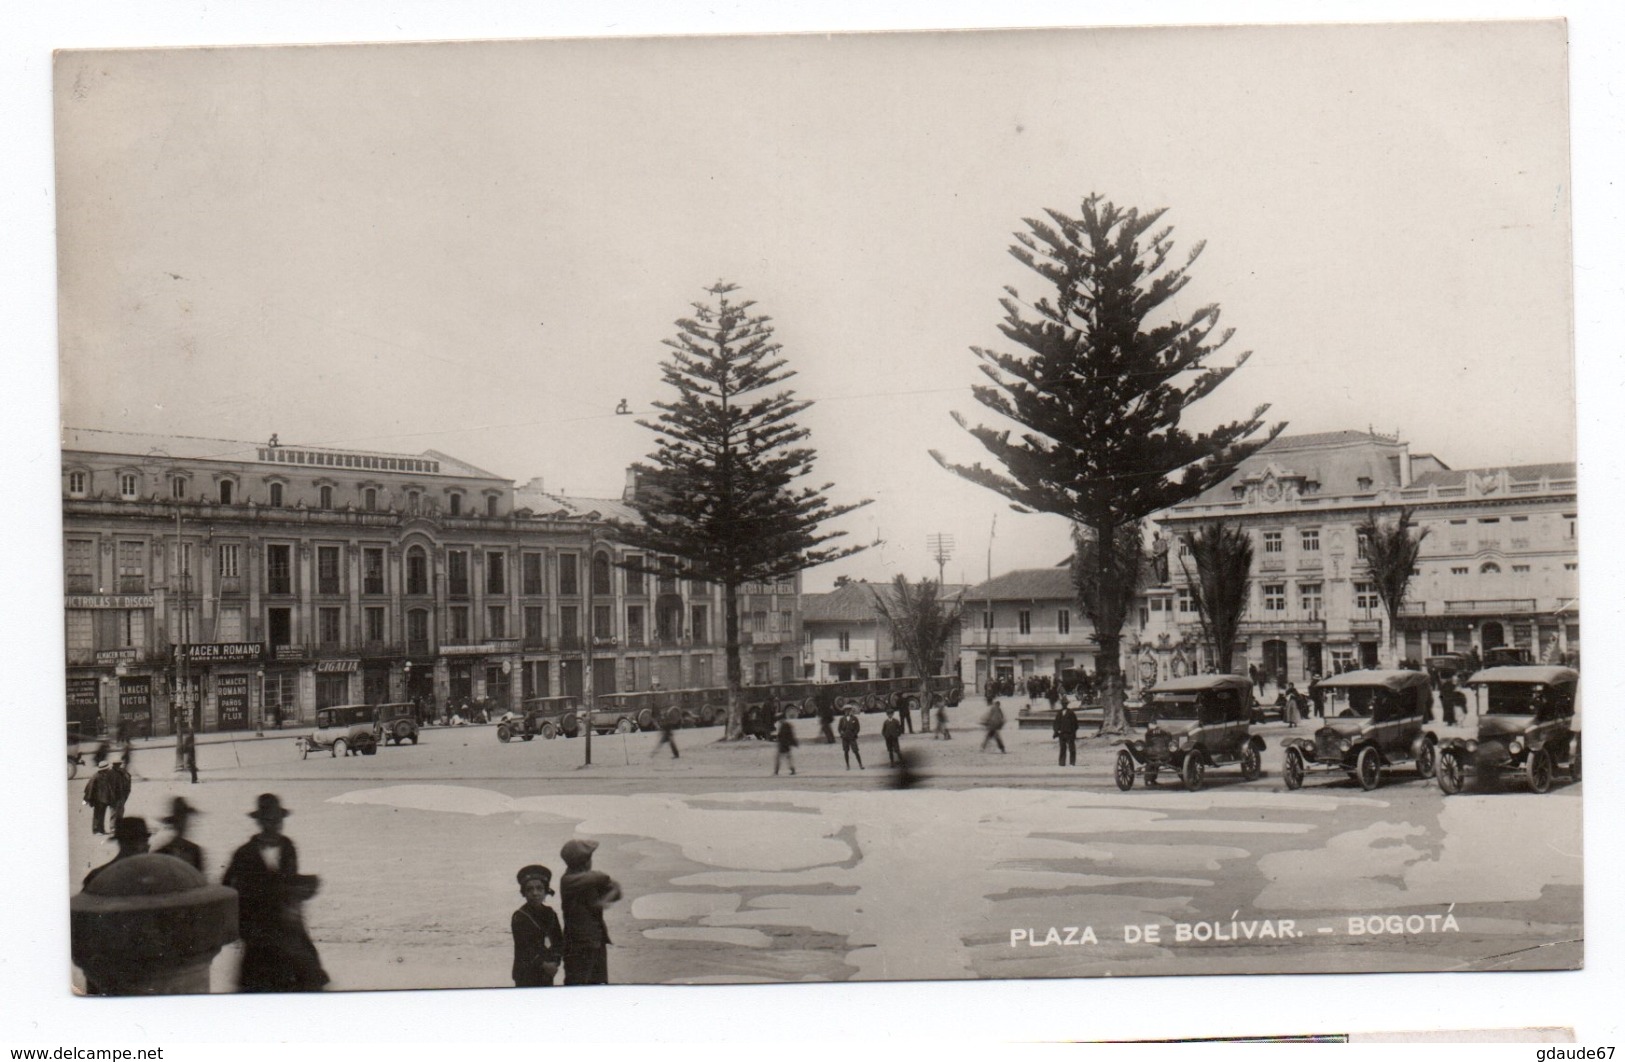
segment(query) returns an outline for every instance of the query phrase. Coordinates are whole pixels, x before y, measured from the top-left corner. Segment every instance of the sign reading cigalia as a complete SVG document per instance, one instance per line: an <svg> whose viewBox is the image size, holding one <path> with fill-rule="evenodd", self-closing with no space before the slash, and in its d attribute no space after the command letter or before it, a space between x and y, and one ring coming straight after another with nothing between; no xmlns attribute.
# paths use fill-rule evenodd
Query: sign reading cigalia
<svg viewBox="0 0 1625 1062"><path fill-rule="evenodd" d="M263 655L263 649L261 643L228 642L230 643L193 643L177 646L178 658L191 662L230 662L259 661Z"/></svg>

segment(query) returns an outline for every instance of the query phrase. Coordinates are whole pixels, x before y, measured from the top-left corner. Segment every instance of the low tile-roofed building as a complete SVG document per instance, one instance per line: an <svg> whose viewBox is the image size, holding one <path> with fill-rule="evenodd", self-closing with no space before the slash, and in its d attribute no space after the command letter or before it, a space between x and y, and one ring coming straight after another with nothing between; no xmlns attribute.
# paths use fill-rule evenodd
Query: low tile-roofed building
<svg viewBox="0 0 1625 1062"><path fill-rule="evenodd" d="M968 589L965 594L968 601L1003 600L1069 600L1075 596L1069 563L1060 566L1044 568L1020 569L1004 573Z"/></svg>
<svg viewBox="0 0 1625 1062"><path fill-rule="evenodd" d="M894 600L895 591L890 583L871 584L865 581L857 581L836 588L829 592L803 595L803 622L844 622L851 623L874 622L878 617L875 601L876 592L890 605ZM951 599L961 594L966 588L959 584L945 584L942 595L943 599Z"/></svg>

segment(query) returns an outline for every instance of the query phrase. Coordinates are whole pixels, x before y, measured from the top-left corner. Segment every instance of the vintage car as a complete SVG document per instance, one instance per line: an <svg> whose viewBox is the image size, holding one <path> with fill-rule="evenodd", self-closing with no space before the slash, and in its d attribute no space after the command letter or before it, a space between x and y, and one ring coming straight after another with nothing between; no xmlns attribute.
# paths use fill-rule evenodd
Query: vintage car
<svg viewBox="0 0 1625 1062"><path fill-rule="evenodd" d="M373 755L377 752L378 738L375 727L375 705L342 705L319 709L316 713L316 730L298 738L302 759L315 752L328 751L334 757L342 755Z"/></svg>
<svg viewBox="0 0 1625 1062"><path fill-rule="evenodd" d="M579 730L579 703L577 698L568 696L530 698L524 701L522 712L507 712L498 717L496 733L500 742L507 743L515 739L529 741L538 736L550 741L561 734L573 738Z"/></svg>
<svg viewBox="0 0 1625 1062"><path fill-rule="evenodd" d="M375 715L375 733L379 741L400 745L409 741L416 746L419 739L419 729L415 704L408 702L377 704Z"/></svg>
<svg viewBox="0 0 1625 1062"><path fill-rule="evenodd" d="M1576 783L1581 779L1581 738L1576 720L1578 700L1578 672L1568 667L1523 665L1486 668L1476 673L1467 682L1477 690L1479 711L1477 738L1454 738L1442 744L1438 772L1439 787L1448 795L1465 789L1471 775L1486 777L1521 772L1532 792L1545 793L1551 788L1555 771L1560 765Z"/></svg>
<svg viewBox="0 0 1625 1062"><path fill-rule="evenodd" d="M1155 785L1161 771L1167 770L1179 776L1187 790L1201 789L1207 767L1239 765L1243 779L1252 780L1260 775L1263 740L1251 734L1249 727L1253 706L1253 687L1245 676L1208 674L1167 680L1146 691L1142 714L1147 724L1144 739L1125 741L1116 758L1115 780L1120 790L1131 790L1136 774L1143 772L1147 786Z"/></svg>
<svg viewBox="0 0 1625 1062"><path fill-rule="evenodd" d="M1288 737L1281 742L1285 750L1283 778L1288 789L1300 789L1309 770L1344 771L1366 791L1381 785L1383 772L1401 764L1411 763L1422 778L1430 777L1435 769L1438 738L1431 728L1432 684L1423 671L1362 669L1331 676L1318 684L1325 697L1325 723L1310 737Z"/></svg>

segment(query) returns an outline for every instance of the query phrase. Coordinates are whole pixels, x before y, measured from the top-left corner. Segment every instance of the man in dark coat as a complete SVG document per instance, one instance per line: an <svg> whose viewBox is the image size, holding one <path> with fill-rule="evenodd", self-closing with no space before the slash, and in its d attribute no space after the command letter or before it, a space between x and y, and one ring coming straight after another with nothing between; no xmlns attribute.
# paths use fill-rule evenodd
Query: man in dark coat
<svg viewBox="0 0 1625 1062"><path fill-rule="evenodd" d="M860 770L865 770L858 747L858 736L861 726L855 705L849 707L840 720L839 731L846 768L850 769L852 758L856 756Z"/></svg>
<svg viewBox="0 0 1625 1062"><path fill-rule="evenodd" d="M563 929L557 914L545 902L554 893L550 887L551 871L541 865L528 865L519 871L517 877L525 903L512 914L511 926L514 948L512 975L516 987L551 987L563 959Z"/></svg>
<svg viewBox="0 0 1625 1062"><path fill-rule="evenodd" d="M297 849L281 832L283 821L289 813L274 794L261 794L251 815L259 825L261 831L234 852L221 883L238 891L239 934L244 946L239 978L240 992L289 992L321 990L329 980L306 929L300 905L315 892L316 878L299 874Z"/></svg>
<svg viewBox="0 0 1625 1062"><path fill-rule="evenodd" d="M96 772L87 782L83 794L83 801L93 809L93 834L103 835L108 833L107 810L114 804L115 785L111 775L112 769L111 764L105 760L100 763Z"/></svg>
<svg viewBox="0 0 1625 1062"><path fill-rule="evenodd" d="M655 714L661 737L651 753L651 757L656 754L662 746L669 746L673 758L679 758L679 752L674 739L674 731L681 723L681 710L674 704L656 710Z"/></svg>
<svg viewBox="0 0 1625 1062"><path fill-rule="evenodd" d="M113 834L118 846L117 854L107 863L92 869L83 880L83 885L88 886L103 871L117 862L149 851L149 829L143 817L131 816L119 820L114 826Z"/></svg>
<svg viewBox="0 0 1625 1062"><path fill-rule="evenodd" d="M1076 737L1079 726L1079 719L1069 703L1063 700L1053 726L1053 733L1059 743L1059 766L1076 766Z"/></svg>
<svg viewBox="0 0 1625 1062"><path fill-rule="evenodd" d="M774 763L774 774L779 775L781 760L788 762L790 775L796 775L792 751L799 743L793 725L787 716L779 720L776 738L776 749Z"/></svg>
<svg viewBox="0 0 1625 1062"><path fill-rule="evenodd" d="M204 871L204 856L200 847L186 838L185 834L190 818L198 812L182 797L175 797L172 802L171 814L160 821L173 829L173 837L156 851L182 860L201 872Z"/></svg>
<svg viewBox="0 0 1625 1062"><path fill-rule="evenodd" d="M888 708L881 730L886 747L889 765L894 766L902 765L903 760L900 745L900 737L902 733L902 726L893 710Z"/></svg>
<svg viewBox="0 0 1625 1062"><path fill-rule="evenodd" d="M835 740L833 725L835 714L835 707L832 696L817 703L818 720L820 725L820 735L825 744L833 744Z"/></svg>
<svg viewBox="0 0 1625 1062"><path fill-rule="evenodd" d="M605 873L592 869L592 856L598 845L596 841L572 839L560 851L567 870L561 879L561 905L564 916L564 940L563 955L566 985L591 984L608 984L607 946L611 943L603 917L603 907L621 898L621 888Z"/></svg>
<svg viewBox="0 0 1625 1062"><path fill-rule="evenodd" d="M900 719L900 727L905 728L909 734L914 733L914 728L910 698L906 693L899 691L893 695L891 709L895 709ZM926 722L922 717L922 727Z"/></svg>
<svg viewBox="0 0 1625 1062"><path fill-rule="evenodd" d="M112 810L112 824L114 828L123 816L125 807L132 790L132 780L127 768L127 760L112 761L109 771L110 798L108 802Z"/></svg>
<svg viewBox="0 0 1625 1062"><path fill-rule="evenodd" d="M1005 717L999 702L995 701L988 711L983 720L985 731L984 740L981 745L981 750L985 751L990 742L995 743L1002 754L1006 752L1001 733L1002 729L1005 724Z"/></svg>

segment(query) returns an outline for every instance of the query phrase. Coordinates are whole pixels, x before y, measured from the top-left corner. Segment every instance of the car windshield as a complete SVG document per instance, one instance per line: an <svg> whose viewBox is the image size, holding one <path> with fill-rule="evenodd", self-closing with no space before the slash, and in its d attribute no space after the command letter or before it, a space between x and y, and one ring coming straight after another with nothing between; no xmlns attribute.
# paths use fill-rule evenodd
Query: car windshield
<svg viewBox="0 0 1625 1062"><path fill-rule="evenodd" d="M1549 704L1551 696L1549 688L1545 684L1522 683L1500 683L1492 682L1485 685L1486 712L1491 715L1536 715Z"/></svg>
<svg viewBox="0 0 1625 1062"><path fill-rule="evenodd" d="M1200 701L1198 692L1182 692L1178 693L1152 693L1151 710L1154 718L1160 720L1198 720L1200 711Z"/></svg>
<svg viewBox="0 0 1625 1062"><path fill-rule="evenodd" d="M1392 696L1388 691L1373 687L1332 687L1327 690L1328 694L1326 709L1326 718L1371 718L1379 701Z"/></svg>

